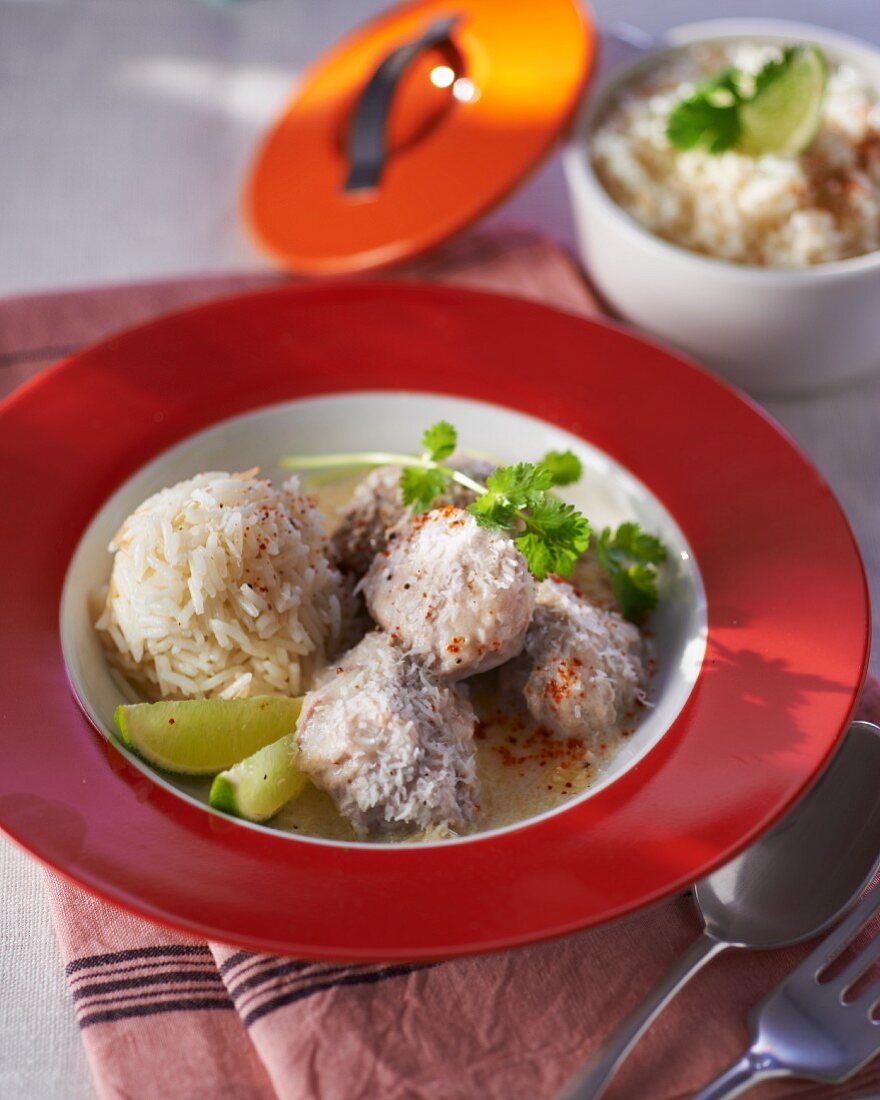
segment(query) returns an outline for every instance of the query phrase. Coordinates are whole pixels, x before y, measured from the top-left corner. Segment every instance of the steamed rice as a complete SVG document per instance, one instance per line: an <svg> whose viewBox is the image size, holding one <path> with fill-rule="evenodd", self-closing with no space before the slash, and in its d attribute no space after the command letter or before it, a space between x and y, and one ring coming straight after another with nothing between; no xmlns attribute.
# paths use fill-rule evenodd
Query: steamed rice
<svg viewBox="0 0 880 1100"><path fill-rule="evenodd" d="M241 474L207 472L153 495L126 520L108 547L115 554L110 582L97 624L114 664L150 698L229 698L268 693L300 694L338 641L342 628L344 591L341 576L327 563L321 513L299 490L297 478L289 478L279 491L254 471Z"/></svg>
<svg viewBox="0 0 880 1100"><path fill-rule="evenodd" d="M653 233L685 248L732 262L773 267L799 268L864 254L880 248L880 110L875 92L864 77L847 64L830 65L821 129L808 149L796 157L746 156L730 150L715 156L702 149L682 151L671 145L666 136L667 119L674 105L691 95L699 81L730 66L752 74L781 52L775 47L742 42L724 46L710 43L684 49L624 91L594 131L591 146L592 161L603 186L620 206Z"/></svg>

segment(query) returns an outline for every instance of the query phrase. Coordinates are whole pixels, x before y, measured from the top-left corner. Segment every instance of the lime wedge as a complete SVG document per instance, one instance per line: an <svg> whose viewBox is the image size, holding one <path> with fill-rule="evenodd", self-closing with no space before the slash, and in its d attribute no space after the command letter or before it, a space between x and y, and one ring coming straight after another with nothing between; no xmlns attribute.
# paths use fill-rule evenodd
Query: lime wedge
<svg viewBox="0 0 880 1100"><path fill-rule="evenodd" d="M210 803L212 807L251 821L263 821L275 814L283 805L299 794L308 782L308 777L294 766L295 750L293 734L288 734L215 777L210 792Z"/></svg>
<svg viewBox="0 0 880 1100"><path fill-rule="evenodd" d="M173 701L118 706L113 718L123 743L153 765L169 771L194 775L213 775L247 757L295 728L302 703L301 697L255 696L250 698L227 700L220 699Z"/></svg>
<svg viewBox="0 0 880 1100"><path fill-rule="evenodd" d="M760 83L753 97L743 103L740 109L740 134L736 151L753 156L771 154L792 157L807 149L820 128L828 68L824 54L815 46L799 46L786 51L783 61L766 67L766 80Z"/></svg>

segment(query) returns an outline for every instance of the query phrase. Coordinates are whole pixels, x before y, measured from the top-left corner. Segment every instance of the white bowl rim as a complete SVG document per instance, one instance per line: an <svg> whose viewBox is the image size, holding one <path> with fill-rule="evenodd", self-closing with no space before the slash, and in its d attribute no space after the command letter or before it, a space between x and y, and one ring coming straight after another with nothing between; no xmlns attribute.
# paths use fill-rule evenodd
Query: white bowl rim
<svg viewBox="0 0 880 1100"><path fill-rule="evenodd" d="M239 818L234 822L238 827L276 837L293 844L384 853L485 844L565 813L602 792L645 761L675 724L691 698L703 672L709 630L707 596L698 558L674 515L650 485L618 459L585 436L515 407L438 391L361 389L315 393L282 399L224 417L177 439L130 472L103 500L81 533L66 568L58 610L58 633L68 685L76 702L96 733L150 781L190 805L224 821L228 816L175 781L174 773L155 767L115 737L112 721L103 718L88 677L83 671L76 632L74 607L83 607L82 590L76 578L95 531L110 513L127 511L118 504L137 487L139 496L141 483L157 474L164 478L169 463L210 441L223 440L231 430L259 424L276 416L289 417L296 408L339 407L348 401L388 404L390 397L447 406L455 402L460 418L468 405L549 428L561 447L568 443L581 452L589 472L589 455L609 463L608 483L627 487L655 507L684 562L693 591L691 633L683 643L677 666L665 661L667 668L677 667L681 675L677 701L674 683L663 688L637 726L643 731L654 725L653 739L628 760L621 741L613 757L620 757L621 769L602 775L583 790L556 805L508 823L484 830L433 840L402 840L391 843L361 839L349 840L289 831L269 823ZM98 657L102 666L116 683L121 702L143 701L139 693L112 672L103 656ZM658 703L671 712L663 722L655 722L653 706ZM261 467L273 478L278 472L268 462ZM118 514L111 530L119 524Z"/></svg>
<svg viewBox="0 0 880 1100"><path fill-rule="evenodd" d="M595 201L607 216L616 220L620 229L629 237L666 259L693 266L697 273L713 270L737 281L759 279L765 283L795 286L816 284L825 279L855 279L872 270L880 269L880 248L861 255L817 264L801 269L782 268L736 262L693 251L656 235L640 223L612 198L596 176L588 150L589 138L599 115L610 97L639 73L695 43L719 40L753 38L806 40L831 47L841 55L876 63L880 68L880 48L860 39L810 23L757 17L710 19L683 24L668 31L657 45L615 70L594 93L588 92L581 112L563 149L563 166L568 179L573 203L577 201L577 189L583 185L589 190L589 201Z"/></svg>

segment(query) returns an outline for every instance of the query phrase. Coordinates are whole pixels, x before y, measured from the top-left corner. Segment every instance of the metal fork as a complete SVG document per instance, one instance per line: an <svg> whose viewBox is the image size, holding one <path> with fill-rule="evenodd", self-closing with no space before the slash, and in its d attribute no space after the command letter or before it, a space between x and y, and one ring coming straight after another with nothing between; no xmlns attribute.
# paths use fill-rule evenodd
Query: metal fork
<svg viewBox="0 0 880 1100"><path fill-rule="evenodd" d="M840 1083L859 1070L880 1050L880 1023L871 1017L880 1000L880 978L875 978L855 999L845 1002L844 997L880 955L880 934L874 938L832 980L822 981L821 976L880 908L880 889L873 889L830 935L824 939L792 973L753 1009L750 1018L752 1042L746 1053L692 1099L709 1100L735 1096L761 1081L775 1077L801 1077L825 1083Z"/></svg>

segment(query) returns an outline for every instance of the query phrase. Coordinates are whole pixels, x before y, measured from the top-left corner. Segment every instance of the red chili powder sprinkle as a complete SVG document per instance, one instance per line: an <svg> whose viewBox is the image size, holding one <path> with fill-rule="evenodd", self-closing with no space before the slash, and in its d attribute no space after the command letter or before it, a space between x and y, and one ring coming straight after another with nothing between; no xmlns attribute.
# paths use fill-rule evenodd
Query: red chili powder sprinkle
<svg viewBox="0 0 880 1100"><path fill-rule="evenodd" d="M527 763L535 763L542 768L548 765L566 769L577 764L583 764L584 743L578 738L559 739L544 727L538 727L526 736L521 738L508 736L492 746L492 750L499 756L504 767L519 767ZM485 728L480 739L486 739Z"/></svg>
<svg viewBox="0 0 880 1100"><path fill-rule="evenodd" d="M437 510L438 515L447 521L447 525L450 529L463 526L466 518L462 518L462 513L460 509L453 505L447 505L442 508Z"/></svg>
<svg viewBox="0 0 880 1100"><path fill-rule="evenodd" d="M552 699L556 704L571 696L573 686L577 677L576 669L582 666L582 662L576 658L560 660L555 669L555 676L549 678L544 688L543 697Z"/></svg>

